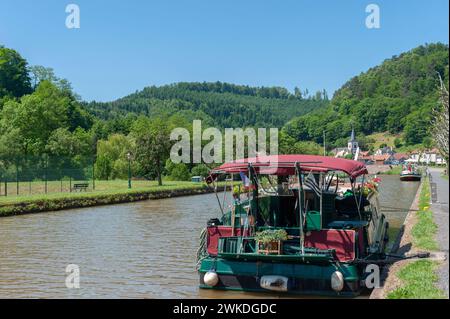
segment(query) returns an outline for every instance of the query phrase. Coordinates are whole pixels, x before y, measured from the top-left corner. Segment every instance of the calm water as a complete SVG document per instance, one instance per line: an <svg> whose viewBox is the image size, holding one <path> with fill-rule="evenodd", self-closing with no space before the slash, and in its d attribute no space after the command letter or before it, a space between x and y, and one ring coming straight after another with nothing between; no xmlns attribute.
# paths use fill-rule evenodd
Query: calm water
<svg viewBox="0 0 450 319"><path fill-rule="evenodd" d="M200 232L209 218L220 216L216 199L213 194L149 201L135 203L29 215L0 218L0 298L196 298L228 298L279 297L269 294L255 294L202 290L198 289L198 279L195 269L195 256ZM397 176L383 176L381 200L383 206L404 207L406 212L387 213L391 226L399 228L414 196L418 183L401 183ZM66 289L65 284L65 269L68 264L76 264L80 266L81 289Z"/></svg>

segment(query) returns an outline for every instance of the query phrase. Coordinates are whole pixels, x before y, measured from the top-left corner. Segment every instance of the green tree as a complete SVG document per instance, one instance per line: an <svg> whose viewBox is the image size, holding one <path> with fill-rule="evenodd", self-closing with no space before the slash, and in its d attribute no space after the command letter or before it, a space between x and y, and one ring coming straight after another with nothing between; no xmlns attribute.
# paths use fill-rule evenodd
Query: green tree
<svg viewBox="0 0 450 319"><path fill-rule="evenodd" d="M48 140L46 147L46 152L51 155L60 156L70 157L83 156L87 156L92 155L91 150L92 152L92 137L90 133L81 128L77 128L74 132L70 132L67 128L58 128L52 132Z"/></svg>
<svg viewBox="0 0 450 319"><path fill-rule="evenodd" d="M165 161L168 159L171 144L170 139L170 128L167 122L167 118L155 118L151 120L148 117L140 116L132 126L131 135L135 138L136 148L135 159L138 162L143 174L149 176L156 175L158 185L162 186L162 175Z"/></svg>
<svg viewBox="0 0 450 319"><path fill-rule="evenodd" d="M397 137L394 139L394 144L395 148L400 148L403 144L401 139Z"/></svg>
<svg viewBox="0 0 450 319"><path fill-rule="evenodd" d="M191 175L194 176L199 176L204 177L204 178L208 176L210 171L210 168L204 164L199 164L195 166L194 166L191 171Z"/></svg>
<svg viewBox="0 0 450 319"><path fill-rule="evenodd" d="M420 109L413 112L406 117L406 124L404 130L404 137L405 141L408 145L412 145L422 143L423 139L429 135L429 126L431 119L431 110L424 109Z"/></svg>
<svg viewBox="0 0 450 319"><path fill-rule="evenodd" d="M448 83L449 52L448 45L439 43L421 46L384 61L381 65L375 67L351 79L336 91L330 104L326 107L318 108L307 114L293 119L283 127L283 130L296 140L311 140L320 144L323 131L327 132L327 145L339 146L340 139L348 138L349 124L353 123L356 131L367 135L378 132L388 131L394 134L404 132L405 146L422 143L424 138L430 137L429 127L431 110L437 105L439 97L439 84L436 74L440 75L444 83ZM324 95L316 93L315 101Z"/></svg>
<svg viewBox="0 0 450 319"><path fill-rule="evenodd" d="M166 162L165 168L167 172L168 177L172 180L177 181L186 181L190 179L190 175L189 170L186 164L182 163L175 164L169 159L167 159Z"/></svg>
<svg viewBox="0 0 450 319"><path fill-rule="evenodd" d="M58 79L55 74L53 69L42 66L36 65L37 66L33 66L29 67L30 72L31 76L31 81L34 89L37 87L40 82L44 81L48 81L53 83L57 81L58 81Z"/></svg>
<svg viewBox="0 0 450 319"><path fill-rule="evenodd" d="M99 176L104 179L126 179L128 175L128 160L127 155L129 152L133 154L135 150L134 142L132 138L119 134L111 134L107 140L99 140L97 143L97 158L98 168L96 167L99 171ZM137 168L133 160L132 172L136 172Z"/></svg>
<svg viewBox="0 0 450 319"><path fill-rule="evenodd" d="M112 167L113 163L111 158L109 158L107 154L101 154L97 156L97 157L95 165L95 172L96 178L103 180L108 180L110 177L112 173Z"/></svg>
<svg viewBox="0 0 450 319"><path fill-rule="evenodd" d="M14 50L0 46L0 99L4 96L20 97L31 92L30 78L28 72L27 65L27 61L21 57L19 53Z"/></svg>
<svg viewBox="0 0 450 319"><path fill-rule="evenodd" d="M64 128L69 126L69 120L67 112L70 104L70 98L60 92L61 91L49 82L45 81L41 83L33 94L23 96L20 101L10 100L4 106L0 116L0 133L7 134L11 133L17 137L15 140L17 151L23 154L42 154L45 150L47 142L53 131L59 128Z"/></svg>

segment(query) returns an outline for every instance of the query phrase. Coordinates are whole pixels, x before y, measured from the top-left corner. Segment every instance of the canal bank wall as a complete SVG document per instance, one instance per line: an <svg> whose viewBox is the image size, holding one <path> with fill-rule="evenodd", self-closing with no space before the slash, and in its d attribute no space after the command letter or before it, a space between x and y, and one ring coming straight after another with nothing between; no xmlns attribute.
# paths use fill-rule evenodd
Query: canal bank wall
<svg viewBox="0 0 450 319"><path fill-rule="evenodd" d="M409 211L389 253L402 254L412 251L412 230L417 218L416 213L419 208L420 195L423 187L423 182L422 180L410 207ZM375 288L370 295L370 299L386 299L388 292L394 290L400 284L395 274L407 261L399 261L384 268L381 274L380 283L380 288Z"/></svg>
<svg viewBox="0 0 450 319"><path fill-rule="evenodd" d="M420 212L425 213L423 204L427 208L423 201L423 196L427 196L427 192L425 188L425 183L428 183L428 177L423 177L409 211L389 253L404 256L410 256L414 258L400 260L386 267L382 271L380 281L380 287L373 290L369 299L403 298L408 295L398 293L399 289L405 286L404 280L399 279L399 273L411 265L416 265L415 261L422 259L413 257L418 253L430 253L429 257L424 260L440 262L446 259L444 255L431 247L425 246L425 249L416 242L422 240L420 245L424 245L422 238L418 240L415 228L420 224L420 227L424 227L423 215L419 216ZM414 298L425 296L434 296L430 298L440 298L438 290L434 291L436 288L432 279L428 278L423 280L426 284L418 292L416 286L414 293L408 296L415 296ZM423 289L427 290L428 295L422 295ZM424 272L434 271L431 268ZM393 297L389 294L396 292ZM428 291L431 286L432 292ZM425 276L425 272L421 275Z"/></svg>
<svg viewBox="0 0 450 319"><path fill-rule="evenodd" d="M140 201L146 200L159 199L206 194L215 192L213 188L206 185L200 185L187 188L162 190L136 191L130 191L121 193L103 194L90 193L54 198L44 198L16 203L6 204L0 204L0 217L4 217L27 214L70 209L107 205ZM216 191L224 191L222 187Z"/></svg>

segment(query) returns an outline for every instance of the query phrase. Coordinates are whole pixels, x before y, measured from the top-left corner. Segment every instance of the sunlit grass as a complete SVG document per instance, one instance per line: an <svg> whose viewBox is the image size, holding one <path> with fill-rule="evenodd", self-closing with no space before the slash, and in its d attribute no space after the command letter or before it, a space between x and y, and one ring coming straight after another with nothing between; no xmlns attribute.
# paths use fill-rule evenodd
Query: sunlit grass
<svg viewBox="0 0 450 319"><path fill-rule="evenodd" d="M393 291L388 294L388 299L436 299L445 298L444 293L434 285L438 282L438 277L435 272L438 265L438 263L426 260L420 260L409 264L403 268L398 273L398 277L404 284L403 286Z"/></svg>
<svg viewBox="0 0 450 319"><path fill-rule="evenodd" d="M48 182L47 187L48 194L45 194L45 186L43 182L32 182L40 184L38 186L43 188L39 193L21 192L17 196L15 191L12 194L8 191L8 196L0 196L0 206L26 202L53 199L78 198L90 198L102 195L109 195L151 191L153 192L169 190L192 189L205 187L205 183L200 183L185 181L163 181L163 186L158 186L157 181L146 181L142 180L136 181L132 181L132 188L128 189L128 180L114 180L110 181L95 181L95 190L92 189L92 182L89 183L89 187L87 191L78 192L69 192L69 188L61 192L60 182L54 181ZM9 183L8 188L12 192L15 188L15 183ZM72 185L77 182L73 180ZM18 186L24 188L23 184ZM38 188L36 185L34 189Z"/></svg>
<svg viewBox="0 0 450 319"><path fill-rule="evenodd" d="M419 200L419 210L417 213L418 221L413 227L412 231L413 239L413 245L418 248L428 250L438 250L438 244L434 238L437 231L437 225L435 224L432 211L430 209L430 184L427 178L423 183L422 189Z"/></svg>
<svg viewBox="0 0 450 319"><path fill-rule="evenodd" d="M402 170L402 165L396 165L398 166L393 166L392 169L389 170L385 172L383 172L383 174L388 175L400 175L400 174Z"/></svg>

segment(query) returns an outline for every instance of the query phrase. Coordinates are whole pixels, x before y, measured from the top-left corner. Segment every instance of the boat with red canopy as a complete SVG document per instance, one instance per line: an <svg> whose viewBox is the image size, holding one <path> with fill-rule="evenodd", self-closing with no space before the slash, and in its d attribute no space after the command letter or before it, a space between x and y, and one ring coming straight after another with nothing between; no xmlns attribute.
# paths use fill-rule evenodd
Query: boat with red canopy
<svg viewBox="0 0 450 319"><path fill-rule="evenodd" d="M219 216L209 220L202 234L198 254L198 268L201 288L255 291L271 291L291 293L312 294L358 295L365 287L364 280L370 273L366 268L367 264L379 262L385 258L384 251L387 240L388 224L384 215L379 211L378 196L378 179L367 179L367 169L363 163L345 159L311 155L277 155L243 159L227 163L211 171L207 182L214 187L219 205ZM219 195L222 186L224 193Z"/></svg>

